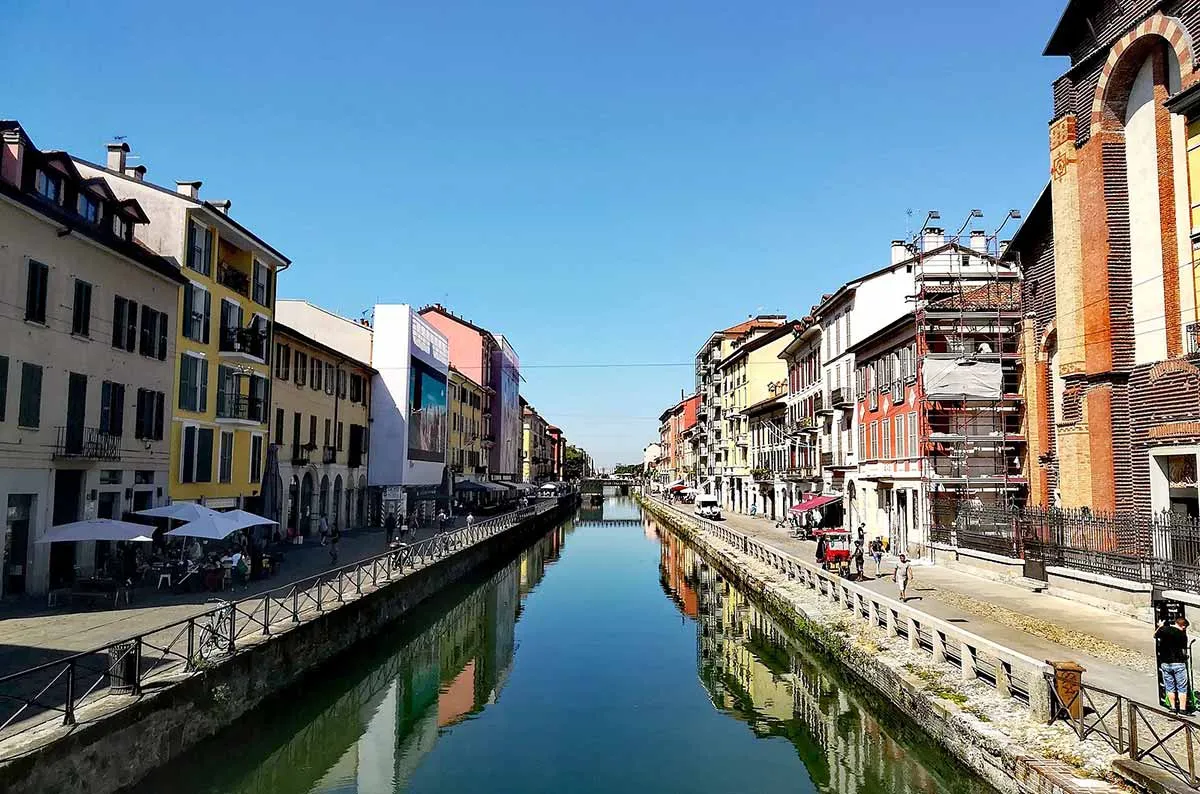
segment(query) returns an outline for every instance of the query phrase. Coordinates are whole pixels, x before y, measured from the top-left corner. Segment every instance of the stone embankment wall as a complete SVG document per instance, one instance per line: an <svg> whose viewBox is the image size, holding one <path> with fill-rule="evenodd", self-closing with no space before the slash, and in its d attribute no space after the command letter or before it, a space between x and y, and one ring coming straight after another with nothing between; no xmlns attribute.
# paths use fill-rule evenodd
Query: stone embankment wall
<svg viewBox="0 0 1200 794"><path fill-rule="evenodd" d="M58 740L0 766L0 792L7 794L47 794L51 792L82 792L108 794L138 782L152 770L166 765L199 742L213 735L359 641L385 631L424 600L490 562L517 554L531 540L571 515L572 505L546 513L469 547L258 644L246 647L212 668L156 691L148 690L132 704L78 728Z"/></svg>
<svg viewBox="0 0 1200 794"><path fill-rule="evenodd" d="M907 643L890 642L883 632L872 628L864 621L848 622L849 613L831 606L816 595L784 580L777 572L699 529L698 524L652 501L643 499L643 507L698 549L736 587L769 611L776 619L889 700L949 752L1002 794L1023 794L1027 792L1115 792L1121 789L1099 779L1080 779L1079 762L1088 768L1084 774L1105 775L1112 758L1107 746L1081 746L1073 733L1062 724L1046 725L1032 718L1027 706L999 696L995 690L980 683L958 681L929 661L928 655L907 652Z"/></svg>

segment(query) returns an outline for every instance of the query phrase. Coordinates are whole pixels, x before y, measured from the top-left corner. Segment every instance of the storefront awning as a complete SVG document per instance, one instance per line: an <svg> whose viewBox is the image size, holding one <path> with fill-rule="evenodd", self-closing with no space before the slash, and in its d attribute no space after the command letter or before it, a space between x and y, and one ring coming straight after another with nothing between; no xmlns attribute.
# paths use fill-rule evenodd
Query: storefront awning
<svg viewBox="0 0 1200 794"><path fill-rule="evenodd" d="M487 487L487 484L471 480L460 480L455 483L455 490L465 492L489 492L491 489Z"/></svg>
<svg viewBox="0 0 1200 794"><path fill-rule="evenodd" d="M792 507L789 512L800 514L823 506L827 504L841 499L841 496L816 495Z"/></svg>

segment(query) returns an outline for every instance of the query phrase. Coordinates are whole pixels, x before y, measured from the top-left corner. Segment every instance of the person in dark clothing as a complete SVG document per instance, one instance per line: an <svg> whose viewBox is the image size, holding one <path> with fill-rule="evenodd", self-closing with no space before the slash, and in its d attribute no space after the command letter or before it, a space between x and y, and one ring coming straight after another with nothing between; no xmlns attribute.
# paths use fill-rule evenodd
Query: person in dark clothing
<svg viewBox="0 0 1200 794"><path fill-rule="evenodd" d="M1189 694L1189 678L1187 666L1188 644L1187 630L1189 623L1183 616L1179 616L1172 622L1164 621L1155 632L1159 652L1160 674L1169 705L1177 714L1182 710L1189 714L1194 713Z"/></svg>
<svg viewBox="0 0 1200 794"><path fill-rule="evenodd" d="M856 540L855 547L852 556L853 562L856 569L856 580L861 581L864 579L864 549L862 540Z"/></svg>

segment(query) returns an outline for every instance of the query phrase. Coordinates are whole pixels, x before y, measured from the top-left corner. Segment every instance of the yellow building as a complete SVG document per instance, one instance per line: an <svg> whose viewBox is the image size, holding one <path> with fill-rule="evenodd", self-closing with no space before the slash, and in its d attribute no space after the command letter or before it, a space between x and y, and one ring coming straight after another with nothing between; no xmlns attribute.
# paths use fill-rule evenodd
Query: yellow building
<svg viewBox="0 0 1200 794"><path fill-rule="evenodd" d="M553 461L551 457L549 430L549 424L534 408L521 398L523 428L521 461L522 465L522 481L528 483L541 483L551 478L553 471Z"/></svg>
<svg viewBox="0 0 1200 794"><path fill-rule="evenodd" d="M449 401L450 424L448 436L448 463L455 482L456 497L472 501L468 493L482 493L490 489L487 483L487 456L483 446L484 428L483 410L485 394L482 386L452 366L449 371Z"/></svg>
<svg viewBox="0 0 1200 794"><path fill-rule="evenodd" d="M320 340L277 321L273 361L274 381L272 392L271 443L278 448L280 493L284 500L278 507L286 530L309 536L318 530L320 518L325 517L331 529L364 525L366 514L368 428L372 367L339 351Z"/></svg>
<svg viewBox="0 0 1200 794"><path fill-rule="evenodd" d="M754 487L751 478L749 424L745 409L770 397L787 394L787 366L778 356L790 342L799 323L790 322L757 336L734 342L730 352L717 367L716 377L720 383L721 414L724 425L721 442L725 464L723 468L724 482L723 499L726 509L747 513L754 500Z"/></svg>
<svg viewBox="0 0 1200 794"><path fill-rule="evenodd" d="M169 496L176 501L201 501L214 508L242 506L259 495L266 452L269 393L269 352L271 348L276 275L291 262L229 215L230 202L201 200L199 181L177 182L174 190L145 181L145 166L127 167L128 144L110 143L105 166L75 160L85 177L102 177L117 197L137 199L151 223L135 231L135 239L157 253L178 262L189 283L182 288L176 311L175 399L170 432Z"/></svg>

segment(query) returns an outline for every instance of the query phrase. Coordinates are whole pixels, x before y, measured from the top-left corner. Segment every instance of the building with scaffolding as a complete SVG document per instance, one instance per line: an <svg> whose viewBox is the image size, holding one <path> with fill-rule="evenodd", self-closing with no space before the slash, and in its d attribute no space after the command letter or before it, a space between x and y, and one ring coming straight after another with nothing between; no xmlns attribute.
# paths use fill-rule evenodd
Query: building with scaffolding
<svg viewBox="0 0 1200 794"><path fill-rule="evenodd" d="M982 232L972 232L964 245L961 234L947 237L941 228L926 227L912 243L893 241L891 267L860 280L857 288L885 275L895 288L903 284L904 307L881 326L876 312L876 330L856 338L842 353L855 361L853 442L858 454L845 486L849 526L863 526L867 536L890 538L891 547L921 556L938 533L953 527L963 505L1022 503L1025 495L1023 417L1023 401L1019 393L1019 290L1017 269L1000 263L994 252L998 246Z"/></svg>

